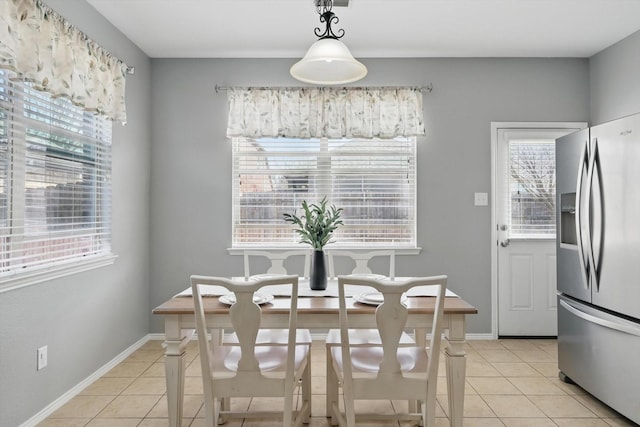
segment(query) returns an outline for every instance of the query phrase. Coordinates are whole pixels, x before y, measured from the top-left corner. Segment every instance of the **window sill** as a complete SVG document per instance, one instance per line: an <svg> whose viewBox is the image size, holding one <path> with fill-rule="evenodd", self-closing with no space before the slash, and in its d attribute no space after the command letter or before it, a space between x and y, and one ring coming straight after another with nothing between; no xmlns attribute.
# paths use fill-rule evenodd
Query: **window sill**
<svg viewBox="0 0 640 427"><path fill-rule="evenodd" d="M361 247L341 247L326 247L325 250L329 250L333 249L338 250L363 251L376 250L395 250L396 255L416 255L420 253L422 249L421 247L394 247L390 246L365 248ZM237 247L227 248L228 253L231 255L243 255L244 250L253 250L276 251L298 250L306 247L300 246L290 246L286 247L280 246L257 246Z"/></svg>
<svg viewBox="0 0 640 427"><path fill-rule="evenodd" d="M114 263L118 255L102 255L89 258L46 267L39 269L23 273L17 273L5 276L0 278L0 293L8 292L43 282L106 266Z"/></svg>

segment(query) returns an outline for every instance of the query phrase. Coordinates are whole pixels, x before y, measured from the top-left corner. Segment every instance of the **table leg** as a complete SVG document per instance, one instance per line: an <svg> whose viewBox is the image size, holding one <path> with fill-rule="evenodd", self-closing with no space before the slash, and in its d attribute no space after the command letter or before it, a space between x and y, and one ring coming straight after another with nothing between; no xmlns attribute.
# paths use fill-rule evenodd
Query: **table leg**
<svg viewBox="0 0 640 427"><path fill-rule="evenodd" d="M427 335L428 329L422 328L416 328L414 331L414 338L418 346L425 347L427 346ZM421 408L420 402L413 400L408 401L408 411L411 413L415 413L420 412Z"/></svg>
<svg viewBox="0 0 640 427"><path fill-rule="evenodd" d="M183 336L182 332L179 327L179 321L173 316L167 316L165 320L165 367L169 424L170 427L180 427L182 418L183 408L185 368L185 348L188 337Z"/></svg>
<svg viewBox="0 0 640 427"><path fill-rule="evenodd" d="M463 347L465 340L465 315L451 315L449 327L445 333L445 359L447 383L450 424L451 427L462 427L464 415L464 398L466 367L466 353Z"/></svg>

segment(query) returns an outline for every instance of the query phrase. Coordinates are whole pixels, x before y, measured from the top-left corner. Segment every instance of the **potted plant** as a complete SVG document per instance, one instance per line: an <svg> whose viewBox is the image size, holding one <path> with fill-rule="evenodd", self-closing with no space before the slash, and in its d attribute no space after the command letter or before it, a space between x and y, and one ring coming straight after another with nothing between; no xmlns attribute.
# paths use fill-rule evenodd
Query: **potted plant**
<svg viewBox="0 0 640 427"><path fill-rule="evenodd" d="M311 264L310 285L311 289L318 290L326 290L327 278L323 248L330 240L334 231L343 223L340 218L343 208L335 208L335 205L327 206L328 202L326 196L322 198L319 204L308 204L305 199L302 203L303 215L299 217L295 212L291 214L285 212L283 215L284 220L298 227L294 230L300 235L300 243L305 243L311 245L314 251Z"/></svg>

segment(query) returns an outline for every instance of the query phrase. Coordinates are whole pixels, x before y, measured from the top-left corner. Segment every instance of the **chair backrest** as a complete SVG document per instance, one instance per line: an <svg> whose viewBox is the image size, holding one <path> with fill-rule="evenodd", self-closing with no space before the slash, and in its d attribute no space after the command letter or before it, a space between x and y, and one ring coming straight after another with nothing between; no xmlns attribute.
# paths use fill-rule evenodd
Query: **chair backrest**
<svg viewBox="0 0 640 427"><path fill-rule="evenodd" d="M341 257L345 257L349 258L355 262L355 266L351 273L352 274L373 274L368 262L373 258L378 257L388 257L389 261L389 271L386 275L393 279L395 276L395 250L375 250L363 252L362 251L332 250L328 250L329 276L333 278L337 277L334 258Z"/></svg>
<svg viewBox="0 0 640 427"><path fill-rule="evenodd" d="M270 274L278 274L287 275L289 273L284 265L285 260L291 257L304 257L304 263L302 277L309 278L310 270L311 250L272 251L256 250L245 250L243 254L244 256L244 273L245 279L255 273L251 273L250 264L250 257L261 257L266 258L271 262L270 266L265 273Z"/></svg>
<svg viewBox="0 0 640 427"><path fill-rule="evenodd" d="M213 347L207 336L208 328L215 329L216 325L207 327L206 316L203 305L203 299L199 289L199 285L216 285L224 287L235 295L235 302L229 309L229 315L232 327L237 336L237 345L241 349L234 378L220 379L218 387L235 391L228 395L250 396L251 389L264 390L271 386L256 383L259 381L274 381L263 376L256 355L256 347L268 345L269 344L256 344L259 330L265 328L262 323L262 311L259 305L254 302L254 293L267 285L291 284L291 304L289 313L288 332L288 338L286 350L286 371L284 382L280 378L278 385L287 384L293 388L297 319L298 276L294 275L246 281L216 277L192 275L190 279L194 303L196 325L203 376L212 369L211 358L216 358L216 351L228 351L228 347L222 346ZM205 381L204 386L206 395L214 395L213 381Z"/></svg>
<svg viewBox="0 0 640 427"><path fill-rule="evenodd" d="M437 291L434 310L430 344L427 350L428 356L428 363L426 367L427 378L436 378L437 372L443 322L444 303L447 283L447 276L441 276L422 277L400 280L366 278L355 276L338 276L340 315L340 331L342 347L342 355L344 374L346 378L352 378L352 370L350 354L349 326L344 285L372 287L383 295L383 302L376 308L375 317L383 354L378 370L378 378L402 378L401 367L398 358L398 349L407 346L401 340L402 335L407 326L408 312L402 297L405 292L416 286L437 286Z"/></svg>

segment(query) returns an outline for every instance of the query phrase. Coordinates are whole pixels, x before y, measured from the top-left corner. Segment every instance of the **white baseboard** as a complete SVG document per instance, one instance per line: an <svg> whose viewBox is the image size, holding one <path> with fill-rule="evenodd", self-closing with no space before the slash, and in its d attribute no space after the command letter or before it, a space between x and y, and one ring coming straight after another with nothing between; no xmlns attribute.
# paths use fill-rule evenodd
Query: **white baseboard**
<svg viewBox="0 0 640 427"><path fill-rule="evenodd" d="M116 366L151 339L150 335L160 335L160 339L164 339L164 334L150 334L145 336L122 352L106 364L68 391L48 405L35 415L20 425L20 427L34 427L46 419L50 415L69 401L98 379Z"/></svg>
<svg viewBox="0 0 640 427"><path fill-rule="evenodd" d="M163 333L151 333L146 336L148 340L148 341L155 340L160 340L164 341L165 339L165 334Z"/></svg>
<svg viewBox="0 0 640 427"><path fill-rule="evenodd" d="M498 338L492 334L469 334L469 333L465 335L466 340L495 340Z"/></svg>

